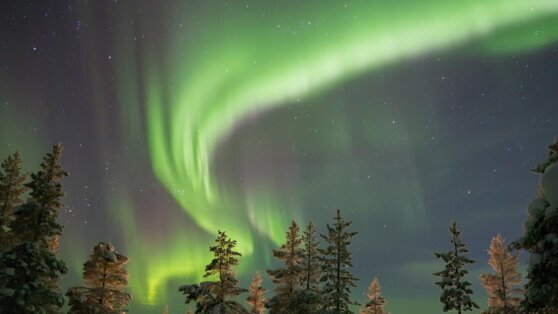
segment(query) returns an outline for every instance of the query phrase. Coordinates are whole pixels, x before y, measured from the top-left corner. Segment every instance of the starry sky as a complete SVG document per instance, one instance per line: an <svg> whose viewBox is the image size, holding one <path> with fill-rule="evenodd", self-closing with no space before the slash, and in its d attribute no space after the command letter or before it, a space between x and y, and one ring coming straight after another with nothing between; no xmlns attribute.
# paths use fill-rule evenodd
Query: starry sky
<svg viewBox="0 0 558 314"><path fill-rule="evenodd" d="M384 1L23 1L9 0L0 2L0 156L21 150L26 168L34 171L52 143L64 143L63 165L71 176L63 181L67 197L59 220L65 225L61 253L70 270L62 281L63 288L81 284L81 268L97 241L110 241L129 258L130 289L134 296L131 313L159 313L166 304L174 314L187 309L176 287L199 280L210 258L208 247L221 229L238 241L243 256L237 271L245 287L255 272L276 265L269 253L281 243L291 218L304 225L312 219L322 233L338 207L359 233L352 243L354 273L360 280L352 295L363 304L371 278L378 276L391 313L405 313L421 307L424 313L441 313L434 273L443 267L431 252L449 250L447 226L455 218L477 263L470 270L477 303L484 305L487 299L477 276L488 270L486 250L491 237L499 232L510 241L521 235L526 206L535 194L538 178L528 170L545 158L547 146L558 132L558 2L551 0L400 1L391 4ZM264 275L264 287L272 290L271 280Z"/></svg>

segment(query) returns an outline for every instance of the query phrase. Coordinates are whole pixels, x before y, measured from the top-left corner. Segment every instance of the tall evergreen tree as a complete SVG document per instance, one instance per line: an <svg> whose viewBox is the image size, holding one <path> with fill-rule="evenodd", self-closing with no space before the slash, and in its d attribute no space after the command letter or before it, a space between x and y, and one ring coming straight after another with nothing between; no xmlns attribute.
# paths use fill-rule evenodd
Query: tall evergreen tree
<svg viewBox="0 0 558 314"><path fill-rule="evenodd" d="M527 277L528 281L525 287L525 297L521 305L523 313L558 313L558 136L548 148L548 156L546 161L540 164L531 171L542 174L539 184L539 189L534 201L531 202L528 208L528 218L524 225L524 235L512 245L517 249L522 249L531 253L527 270Z"/></svg>
<svg viewBox="0 0 558 314"><path fill-rule="evenodd" d="M349 268L352 267L351 254L348 250L352 237L358 233L347 231L352 222L346 221L341 217L340 210L338 210L332 226L327 225L328 235L321 235L327 244L326 249L320 249L322 264L322 275L320 280L324 283L322 294L325 312L342 313L352 313L349 309L349 305L359 305L356 301L351 300L350 291L351 287L356 287L355 282L358 279L350 273Z"/></svg>
<svg viewBox="0 0 558 314"><path fill-rule="evenodd" d="M272 270L268 269L267 273L272 277L272 281L276 284L275 295L270 301L270 313L293 313L295 304L289 302L294 299L295 291L300 288L301 282L302 268L301 264L302 260L302 251L301 246L302 240L299 234L299 226L293 219L291 225L287 231L285 243L281 245L279 249L271 251L273 256L284 263L284 267Z"/></svg>
<svg viewBox="0 0 558 314"><path fill-rule="evenodd" d="M387 302L386 302L385 298L381 295L381 291L378 279L374 278L371 283L368 293L368 297L369 301L368 301L363 309L361 309L360 314L389 314L384 308Z"/></svg>
<svg viewBox="0 0 558 314"><path fill-rule="evenodd" d="M319 244L315 227L311 221L302 235L302 271L303 285L306 290L319 292L320 274L321 273L318 246Z"/></svg>
<svg viewBox="0 0 558 314"><path fill-rule="evenodd" d="M0 254L0 264L5 269L0 274L0 282L2 286L0 290L0 311L23 313L34 312L59 313L64 302L58 283L60 275L66 273L67 269L64 263L56 257L58 246L58 241L62 228L56 221L59 209L63 207L61 200L64 194L60 180L68 174L60 166L60 160L62 149L62 145L54 145L52 151L45 156L38 172L31 175L31 181L25 185L31 190L29 200L15 211L11 229L17 236L17 246Z"/></svg>
<svg viewBox="0 0 558 314"><path fill-rule="evenodd" d="M449 229L452 238L450 242L454 248L450 251L445 253L433 253L437 258L441 258L446 264L444 270L433 275L441 277L441 281L435 282L442 290L440 300L443 305L443 312L455 310L460 314L464 311L471 311L475 308L479 308L477 304L471 300L471 296L473 292L470 287L472 285L463 278L468 272L464 267L468 264L472 264L475 262L466 256L468 250L461 239L461 233L457 228L456 223L452 222Z"/></svg>
<svg viewBox="0 0 558 314"><path fill-rule="evenodd" d="M265 309L265 305L267 301L265 294L266 290L262 286L262 279L259 272L257 272L253 279L249 287L249 295L246 300L250 307L250 312L254 314L263 314Z"/></svg>
<svg viewBox="0 0 558 314"><path fill-rule="evenodd" d="M11 225L14 218L13 213L16 206L22 203L21 197L25 193L27 189L24 184L29 175L21 173L21 156L17 150L12 156L9 156L2 162L0 172L0 250L7 251L15 245L15 240L14 235L11 229Z"/></svg>
<svg viewBox="0 0 558 314"><path fill-rule="evenodd" d="M302 259L300 265L301 274L300 278L301 282L300 286L294 291L294 295L289 299L290 308L296 311L296 313L318 313L322 306L321 300L320 281L321 270L320 255L318 249L319 244L315 227L311 221L302 235L302 245L301 252Z"/></svg>
<svg viewBox="0 0 558 314"><path fill-rule="evenodd" d="M197 304L195 313L249 313L244 307L230 298L237 296L247 290L238 287L238 281L235 276L233 266L238 265L238 257L242 255L235 251L237 241L227 237L226 232L219 231L215 246L211 246L210 249L214 256L211 262L206 266L204 277L217 277L218 281L203 282L199 284L189 285L183 285L178 289L186 295L186 304L195 299Z"/></svg>
<svg viewBox="0 0 558 314"><path fill-rule="evenodd" d="M488 309L484 313L512 314L517 313L520 300L518 296L522 291L521 289L513 288L521 283L521 277L518 271L518 256L509 254L507 247L504 244L504 238L499 234L493 237L488 251L489 257L489 264L495 272L494 274L481 274L481 280L483 285L487 291L488 297Z"/></svg>
<svg viewBox="0 0 558 314"><path fill-rule="evenodd" d="M62 227L56 220L60 209L64 208L60 198L65 196L60 180L69 175L62 168L60 161L62 150L62 146L58 144L53 146L52 151L45 156L41 165L41 169L36 173L31 174L31 181L25 185L30 191L30 197L28 201L15 212L15 220L13 224L13 228L18 237L22 241L30 241L39 243L43 247L48 248L50 240L54 237L61 235Z"/></svg>
<svg viewBox="0 0 558 314"><path fill-rule="evenodd" d="M128 283L128 274L124 267L129 261L127 257L117 252L112 244L100 242L94 248L89 260L84 263L83 272L83 276L85 287L73 287L68 289L67 296L69 297L70 313L75 314L98 313L115 314L119 314L123 312L132 299L132 295L125 291Z"/></svg>

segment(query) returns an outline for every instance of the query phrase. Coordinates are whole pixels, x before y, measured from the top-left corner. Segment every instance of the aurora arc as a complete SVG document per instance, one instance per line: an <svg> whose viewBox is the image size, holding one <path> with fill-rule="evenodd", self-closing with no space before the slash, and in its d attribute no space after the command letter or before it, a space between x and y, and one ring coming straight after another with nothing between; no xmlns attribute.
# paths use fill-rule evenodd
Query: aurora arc
<svg viewBox="0 0 558 314"><path fill-rule="evenodd" d="M474 0L457 2L437 1L418 1L393 4L378 1L316 3L298 3L299 9L290 11L285 7L277 8L277 16L253 16L240 12L244 7L224 12L204 12L196 22L189 21L185 12L175 11L172 20L190 26L188 40L183 40L182 35L169 30L173 43L164 53L165 65L157 61L160 55L146 55L143 69L147 99L147 122L152 166L155 174L184 210L211 239L218 230L225 230L237 240L245 257L254 253L255 236L264 236L274 243L281 242L288 219L283 213L273 190L245 191L245 195L235 195L218 184L211 167L213 157L220 143L247 117L318 93L358 75L422 55L477 43L483 53L492 54L535 48L558 39L558 30L554 28L536 36L529 30L538 19L557 17L558 3L554 0L528 1ZM184 276L199 278L207 255L207 246L193 246L188 254L195 257L186 267L178 254L181 239L188 238L188 231L180 230L169 250L144 256L145 284L131 284L141 301L153 303L163 296L160 288L168 279ZM222 14L219 25L204 25L202 21L210 21L209 14ZM139 244L130 244L132 251L141 251ZM517 36L525 36L524 40L518 40ZM173 88L160 88L166 84ZM511 36L512 42L505 41Z"/></svg>

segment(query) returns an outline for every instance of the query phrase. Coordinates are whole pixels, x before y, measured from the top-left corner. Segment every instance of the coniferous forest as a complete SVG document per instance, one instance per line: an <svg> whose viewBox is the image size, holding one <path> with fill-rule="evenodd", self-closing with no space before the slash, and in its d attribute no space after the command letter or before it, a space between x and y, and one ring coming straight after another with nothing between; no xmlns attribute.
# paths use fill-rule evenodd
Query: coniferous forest
<svg viewBox="0 0 558 314"><path fill-rule="evenodd" d="M67 271L67 265L58 257L63 227L57 222L58 212L63 205L64 193L62 180L68 176L62 165L62 145L57 144L45 155L38 171L30 174L21 168L22 158L17 151L3 160L0 175L0 202L1 206L0 235L1 244L0 261L0 313L62 313L66 303L67 313L81 314L96 313L124 313L134 297L127 291L128 273L125 268L129 261L128 257L117 252L113 244L100 242L93 247L90 257L83 265L83 286L61 287L59 281ZM382 294L379 278L361 278L371 281L365 304L359 304L354 297L356 277L352 274L351 241L359 233L351 228L352 223L338 209L322 234L311 221L302 228L294 219L286 232L283 244L269 253L280 262L281 267L265 270L272 282L264 284L261 274L257 270L248 288L241 287L234 271L242 259L242 255L236 250L237 242L225 230L217 232L218 236L209 248L213 257L202 271L205 281L181 285L177 290L185 295L185 304L195 303L195 313L353 313L357 308L360 313L384 314L389 297ZM480 279L488 296L487 306L481 313L520 314L558 314L558 137L548 148L547 159L534 167L533 172L541 176L536 196L529 206L523 236L508 245L500 234L494 235L488 247L488 263L493 271L474 278L469 275L468 266L477 262L469 258L467 244L463 242L462 233L455 221L449 224L449 244L445 252L434 252L434 258L439 259L441 270L433 274L433 284L440 287L440 305L443 312L462 313L479 309L470 282ZM526 279L520 277L518 256L522 251L529 255ZM168 306L162 313L169 313Z"/></svg>

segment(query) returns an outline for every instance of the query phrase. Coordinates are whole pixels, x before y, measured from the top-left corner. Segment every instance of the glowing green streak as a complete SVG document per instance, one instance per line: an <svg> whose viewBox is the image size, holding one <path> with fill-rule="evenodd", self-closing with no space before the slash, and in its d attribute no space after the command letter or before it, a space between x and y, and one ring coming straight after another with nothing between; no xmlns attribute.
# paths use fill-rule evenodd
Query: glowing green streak
<svg viewBox="0 0 558 314"><path fill-rule="evenodd" d="M277 106L310 94L362 72L432 51L450 48L473 39L488 36L504 28L554 12L558 9L556 1L548 0L535 2L529 1L471 1L447 4L435 1L406 9L421 12L415 16L407 11L394 12L390 26L375 22L380 17L376 7L349 9L348 16L357 16L357 21L333 25L332 34L339 34L339 38L328 38L320 35L330 30L318 28L305 33L303 43L294 37L277 43L270 41L267 48L257 47L265 41L257 31L252 34L238 34L234 30L215 35L209 42L224 44L211 47L213 52L205 58L194 52L192 57L186 47L177 57L173 84L178 92L166 95L169 101L156 100L159 89L153 86L147 89L151 97L149 109L150 142L155 173L202 228L212 232L220 228L231 229L238 233L245 250L251 246L251 236L247 230L239 230L237 222L246 215L244 208L238 208L233 199L224 203L221 192L215 187L210 170L211 157L219 141L233 129L236 124L249 114ZM271 239L279 240L283 233L275 234L261 228ZM188 43L202 51L204 46ZM184 66L183 59L195 58ZM234 44L225 38L235 38ZM277 57L282 51L284 58Z"/></svg>
<svg viewBox="0 0 558 314"><path fill-rule="evenodd" d="M501 34L508 36L524 30L524 23L530 28L537 19L555 15L558 10L558 2L554 0L476 0L455 2L441 1L424 1L386 5L382 2L350 2L347 8L336 2L293 10L302 16L292 15L287 11L277 19L234 14L235 19L213 12L216 16L200 16L199 21L219 21L222 27L190 22L188 16L175 18L190 27L192 41L181 42L182 34L174 34L175 45L166 56L167 69L155 61L160 55L148 57L144 76L146 80L149 141L154 172L169 191L198 225L211 234L222 228L238 240L242 252L249 255L253 248L255 234L265 235L276 243L282 240L286 223L292 215L283 215L275 194L269 191L245 191L246 195L234 196L216 184L215 173L211 172L211 159L220 141L234 130L235 125L251 114L272 108L312 94L364 72L435 51L453 48L475 40L489 42ZM146 256L147 299L156 299L156 286L173 276L199 273L205 260L194 261L190 264L163 264L162 260L181 260L179 248ZM552 31L535 43L524 38L525 49L543 45L557 38L557 31ZM521 43L514 43L513 49L521 49Z"/></svg>

